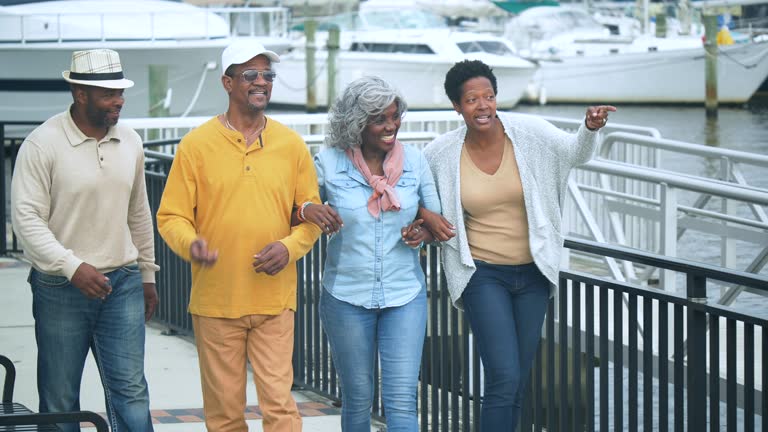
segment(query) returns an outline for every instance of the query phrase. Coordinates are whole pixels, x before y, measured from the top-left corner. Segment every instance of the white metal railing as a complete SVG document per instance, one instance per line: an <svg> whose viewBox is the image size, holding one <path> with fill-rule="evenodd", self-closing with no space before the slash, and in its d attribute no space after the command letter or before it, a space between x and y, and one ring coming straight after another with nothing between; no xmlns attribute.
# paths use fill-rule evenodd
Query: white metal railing
<svg viewBox="0 0 768 432"><path fill-rule="evenodd" d="M444 111L409 111L404 116L399 134L400 138L420 147L428 143L435 136L457 128L463 125L463 119L453 111ZM169 139L180 138L190 130L211 118L209 117L188 117L176 118L145 118L121 119L122 123L129 125L140 133L144 139ZM269 116L293 129L306 138L310 137L308 141L313 152L317 150L315 145L319 145L320 141L318 137L326 134L327 114L269 114ZM605 127L605 132L613 132L617 131L634 133L642 136L659 137L659 133L656 129L652 128L621 124L612 124ZM565 130L576 131L581 124L581 120L544 116L548 121ZM425 134L422 139L416 139L420 134ZM410 136L410 132L416 133Z"/></svg>
<svg viewBox="0 0 768 432"><path fill-rule="evenodd" d="M654 168L605 160L598 158L580 168L582 176L571 176L568 184L569 194L568 230L601 242L614 243L675 257L679 256L706 262L706 254L682 245L702 236L715 238L721 249L716 261L707 263L758 274L768 263L768 220L765 216L765 210L768 206L768 189L702 177L697 177ZM632 264L607 261L610 273L618 280L647 283L657 271L653 268L635 268ZM723 287L721 303L730 304L741 291L741 287ZM676 283L672 272L663 272L659 276L661 287L672 290ZM737 264L737 243L739 251L749 262ZM647 195L637 191L651 191Z"/></svg>
<svg viewBox="0 0 768 432"><path fill-rule="evenodd" d="M682 249L690 236L715 236L722 245L722 255L715 264L757 273L768 263L768 228L766 190L748 184L740 172L743 165L768 167L768 160L765 156L663 139L656 129L617 124L608 125L596 159L571 175L565 202L563 233L631 247L665 255L692 258L691 251ZM406 113L398 136L403 141L421 147L438 135L461 126L464 121L452 111L416 111ZM206 121L209 117L153 118L124 120L145 138L178 139L192 128ZM712 178L662 170L661 162L671 151L687 159L704 158L727 162L729 177ZM276 114L270 116L302 134L313 153L321 149L327 121L327 114ZM637 268L627 263L608 263L608 270L618 279L647 284L657 277L655 269ZM751 244L750 263L736 267L736 242ZM545 117L560 128L572 131L577 129L583 120L552 117ZM658 275L669 288L673 282L668 276ZM167 146L163 151L173 153L173 146Z"/></svg>
<svg viewBox="0 0 768 432"><path fill-rule="evenodd" d="M115 41L209 40L227 38L231 36L265 36L279 38L287 36L290 17L289 9L282 7L263 7L255 8L234 7L230 8L187 8L176 10L94 12L73 10L55 12L11 13L0 14L0 43L14 43L90 41L102 42Z"/></svg>

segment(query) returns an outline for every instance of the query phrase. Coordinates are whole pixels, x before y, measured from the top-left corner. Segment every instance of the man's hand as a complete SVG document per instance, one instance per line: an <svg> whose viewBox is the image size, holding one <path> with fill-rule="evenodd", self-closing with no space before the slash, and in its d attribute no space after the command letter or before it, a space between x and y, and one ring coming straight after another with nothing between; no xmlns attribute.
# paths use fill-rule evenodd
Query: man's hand
<svg viewBox="0 0 768 432"><path fill-rule="evenodd" d="M158 296L155 283L143 283L144 298L145 312L145 322L148 322L152 317L159 302Z"/></svg>
<svg viewBox="0 0 768 432"><path fill-rule="evenodd" d="M211 266L217 261L218 255L218 250L209 251L207 243L203 238L199 237L193 241L190 246L190 255L192 261L203 266Z"/></svg>
<svg viewBox="0 0 768 432"><path fill-rule="evenodd" d="M108 278L89 264L83 262L77 269L71 279L71 283L76 287L87 297L93 299L98 298L104 300L110 294L112 289Z"/></svg>
<svg viewBox="0 0 768 432"><path fill-rule="evenodd" d="M285 268L289 261L289 253L286 247L283 243L277 241L267 244L261 251L254 255L253 268L257 273L262 272L267 274L273 276Z"/></svg>
<svg viewBox="0 0 768 432"><path fill-rule="evenodd" d="M421 206L418 211L417 217L423 219L423 226L430 231L435 240L443 242L448 240L456 235L454 226L440 214L433 212Z"/></svg>

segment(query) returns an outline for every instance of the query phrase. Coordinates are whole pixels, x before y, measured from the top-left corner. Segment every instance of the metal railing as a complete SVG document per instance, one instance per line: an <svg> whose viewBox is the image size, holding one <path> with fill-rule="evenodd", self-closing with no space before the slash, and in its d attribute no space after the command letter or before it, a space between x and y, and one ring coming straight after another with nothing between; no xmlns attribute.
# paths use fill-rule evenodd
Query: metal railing
<svg viewBox="0 0 768 432"><path fill-rule="evenodd" d="M708 279L748 286L756 290L768 290L768 278L689 262L625 248L572 239L565 243L569 249L657 267L685 274L685 296L599 277L581 272L561 272L559 295L550 303L544 330L544 338L536 359L522 420L526 430L546 431L671 430L703 431L708 423L711 430L736 430L737 425L763 426L762 413L767 411L762 391L768 379L763 368L768 340L768 321L724 307L705 303ZM419 389L420 426L422 431L475 431L482 384L480 362L464 315L451 306L437 249L431 246L421 258L428 280L428 324ZM298 264L298 312L296 316L294 368L296 384L332 398L340 398L339 384L318 312L325 244L324 237ZM159 277L161 305L156 318L178 331L191 332L191 322L186 310L189 298L189 267L168 250L158 235L156 239L158 261L162 268ZM151 205L156 209L171 156L149 152L147 181ZM373 415L385 418L377 372Z"/></svg>
<svg viewBox="0 0 768 432"><path fill-rule="evenodd" d="M718 268L612 245L573 239L566 241L567 249L683 274L685 296L575 271L561 271L560 293L550 304L543 333L544 337L532 375L522 420L526 430L548 431L667 430L711 430L768 427L761 416L768 408L762 392L768 379L763 368L768 347L767 320L722 306L707 304L707 287L712 281L748 287L757 292L765 292L768 286L767 278L734 270ZM479 413L479 397L482 391L481 366L468 325L461 312L451 306L436 248L429 248L421 259L428 278L428 324L419 389L419 404L422 431L474 431ZM325 243L322 238L311 252L297 264L299 276L294 367L296 383L333 398L339 398L338 382L317 311ZM191 283L189 265L172 253L156 233L156 256L162 270L157 276L161 301L156 318L176 331L191 332L191 323L187 308ZM147 150L147 187L153 214L158 206L173 155ZM654 177L662 174L599 160L591 168L602 173ZM6 138L0 126L0 138L6 142L4 167L10 166L21 139ZM386 416L377 386L374 415ZM683 176L673 179L659 179L674 187L693 180ZM751 198L755 192L728 185L741 198Z"/></svg>

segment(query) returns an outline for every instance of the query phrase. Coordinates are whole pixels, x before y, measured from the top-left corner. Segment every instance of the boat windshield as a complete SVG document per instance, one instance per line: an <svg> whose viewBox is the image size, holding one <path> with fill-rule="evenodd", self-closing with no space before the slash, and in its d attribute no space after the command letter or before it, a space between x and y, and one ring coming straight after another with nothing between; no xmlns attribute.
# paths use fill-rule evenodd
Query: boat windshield
<svg viewBox="0 0 768 432"><path fill-rule="evenodd" d="M469 41L463 42L456 43L464 54L483 52L501 56L510 55L514 55L514 53L505 43L498 41Z"/></svg>

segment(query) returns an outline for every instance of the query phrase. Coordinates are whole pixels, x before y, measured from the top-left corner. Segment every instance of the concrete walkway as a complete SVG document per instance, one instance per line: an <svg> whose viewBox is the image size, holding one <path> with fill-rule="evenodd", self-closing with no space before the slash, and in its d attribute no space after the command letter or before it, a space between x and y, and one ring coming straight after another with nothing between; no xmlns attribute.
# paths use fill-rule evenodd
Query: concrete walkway
<svg viewBox="0 0 768 432"><path fill-rule="evenodd" d="M194 432L206 430L202 418L202 399L196 350L192 342L182 337L164 335L160 327L150 323L147 329L145 367L150 390L152 412L156 432ZM0 351L14 362L17 372L14 399L37 411L38 401L36 389L36 345L34 335L34 322L31 311L32 299L30 288L26 281L29 266L22 261L0 258ZM331 405L330 401L310 392L298 391L293 394L301 410L305 432L321 432L340 431L340 410ZM81 394L81 409L104 413L103 391L94 361L89 355L83 379ZM250 431L263 431L262 423L255 388L249 371L249 382L247 386L248 409L246 415ZM372 431L380 430L375 426Z"/></svg>

